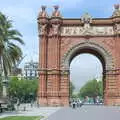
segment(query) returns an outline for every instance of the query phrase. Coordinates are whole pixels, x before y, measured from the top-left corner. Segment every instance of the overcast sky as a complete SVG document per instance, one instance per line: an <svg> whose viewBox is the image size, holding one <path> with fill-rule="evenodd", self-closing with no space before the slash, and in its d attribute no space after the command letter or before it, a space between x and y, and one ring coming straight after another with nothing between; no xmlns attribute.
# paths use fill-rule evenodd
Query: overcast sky
<svg viewBox="0 0 120 120"><path fill-rule="evenodd" d="M72 60L72 61L70 65L70 79L75 86L76 87L76 91L77 91L89 80L95 79L100 80L102 79L102 74L103 70L102 65L99 59L93 55L89 54L81 54L77 56Z"/></svg>
<svg viewBox="0 0 120 120"><path fill-rule="evenodd" d="M25 41L26 45L22 48L24 51L24 55L26 55L26 56L23 62L28 61L32 59L35 61L38 61L38 42L37 23L37 19L38 13L40 10L41 5L46 5L49 14L50 16L53 10L52 6L54 5L58 5L60 6L60 10L63 17L75 18L79 18L86 12L87 12L93 16L91 17L109 17L112 15L113 9L113 5L117 3L120 3L120 0L1 0L0 3L0 11L1 11L7 15L12 20L13 20L14 27L17 29L21 32L23 36L23 40ZM93 56L89 55L81 55L72 60L71 67L72 71L71 72L71 78L72 78L76 81L75 84L79 86L76 87L80 87L82 85L90 78L98 76L101 76L101 70L102 72L101 64L97 58ZM84 71L87 70L87 73ZM89 58L89 62L87 61ZM78 73L77 75L75 74Z"/></svg>

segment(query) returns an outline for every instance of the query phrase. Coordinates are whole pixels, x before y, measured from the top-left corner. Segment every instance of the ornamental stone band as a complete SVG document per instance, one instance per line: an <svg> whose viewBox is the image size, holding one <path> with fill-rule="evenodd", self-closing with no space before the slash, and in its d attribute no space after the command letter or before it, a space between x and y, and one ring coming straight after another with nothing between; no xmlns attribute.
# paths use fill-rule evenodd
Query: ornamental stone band
<svg viewBox="0 0 120 120"><path fill-rule="evenodd" d="M80 26L81 27L76 27L70 26L72 27L61 27L61 36L83 36L87 35L96 36L109 36L114 35L113 27L111 26L97 27L98 26L91 27L88 29L85 28Z"/></svg>

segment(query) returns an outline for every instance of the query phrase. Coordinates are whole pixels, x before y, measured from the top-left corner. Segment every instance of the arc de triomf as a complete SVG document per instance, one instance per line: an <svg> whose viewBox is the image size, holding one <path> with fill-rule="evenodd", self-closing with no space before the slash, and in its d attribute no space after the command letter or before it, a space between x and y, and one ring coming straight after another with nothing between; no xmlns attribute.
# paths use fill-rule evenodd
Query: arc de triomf
<svg viewBox="0 0 120 120"><path fill-rule="evenodd" d="M108 18L93 18L87 13L81 17L76 19L72 18L63 18L59 10L58 11L59 6L54 6L54 10L51 16L52 17L48 17L45 6L42 6L42 10L39 14L38 19L39 41L40 41L39 46L39 83L38 98L38 102L42 105L62 105L66 106L69 105L69 93L70 73L70 69L69 71L70 64L73 58L79 54L84 53L89 53L94 55L99 58L102 64L103 68L104 103L106 105L120 105L120 4L115 4L113 14ZM89 64L89 59L88 62Z"/></svg>

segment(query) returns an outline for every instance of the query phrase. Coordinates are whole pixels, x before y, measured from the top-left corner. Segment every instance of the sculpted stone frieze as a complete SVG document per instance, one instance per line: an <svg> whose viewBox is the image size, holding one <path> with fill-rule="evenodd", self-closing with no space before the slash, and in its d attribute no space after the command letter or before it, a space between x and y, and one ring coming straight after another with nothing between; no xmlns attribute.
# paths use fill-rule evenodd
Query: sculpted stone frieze
<svg viewBox="0 0 120 120"><path fill-rule="evenodd" d="M60 25L58 24L52 24L52 34L55 35L59 34L59 29Z"/></svg>
<svg viewBox="0 0 120 120"><path fill-rule="evenodd" d="M41 25L39 23L38 29L39 35L43 35L46 34L47 24Z"/></svg>
<svg viewBox="0 0 120 120"><path fill-rule="evenodd" d="M113 27L111 26L106 26L102 27L101 25L101 27L93 26L95 27L89 26L80 27L82 26L78 27L61 27L61 36L83 36L87 35L96 36L105 36L114 35Z"/></svg>
<svg viewBox="0 0 120 120"><path fill-rule="evenodd" d="M117 22L114 26L114 31L118 34L120 34L120 24L117 24Z"/></svg>

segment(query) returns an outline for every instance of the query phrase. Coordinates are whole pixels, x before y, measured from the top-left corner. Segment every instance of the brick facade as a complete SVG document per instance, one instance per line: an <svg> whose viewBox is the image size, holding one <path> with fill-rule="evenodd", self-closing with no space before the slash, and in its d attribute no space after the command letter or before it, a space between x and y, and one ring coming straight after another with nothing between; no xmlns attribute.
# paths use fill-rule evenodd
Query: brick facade
<svg viewBox="0 0 120 120"><path fill-rule="evenodd" d="M42 10L39 15L38 18L39 42L40 40L39 47L40 45L39 56L39 81L38 100L41 105L61 105L68 106L69 104L69 85L70 77L69 67L70 63L75 56L82 53L90 53L94 55L99 58L103 66L104 96L104 104L107 105L120 105L120 35L120 15L115 12L114 12L112 17L108 18L91 18L91 17L87 15L80 19L66 19L62 18L59 11L58 10L58 6L54 6L54 11L51 17L48 17L47 12L46 14L45 6L42 6ZM85 32L77 34L79 28L74 27L79 27ZM70 27L69 31L67 30L63 33L63 27ZM119 6L115 5L115 11L119 12L118 9ZM75 28L75 29L71 34L67 34L74 28ZM110 29L108 32L105 30L109 28L113 30L113 33ZM91 29L92 26L95 29ZM93 34L95 30L96 34ZM89 31L93 31L93 33L91 32ZM101 31L102 28L103 31ZM99 29L100 31L98 32Z"/></svg>

